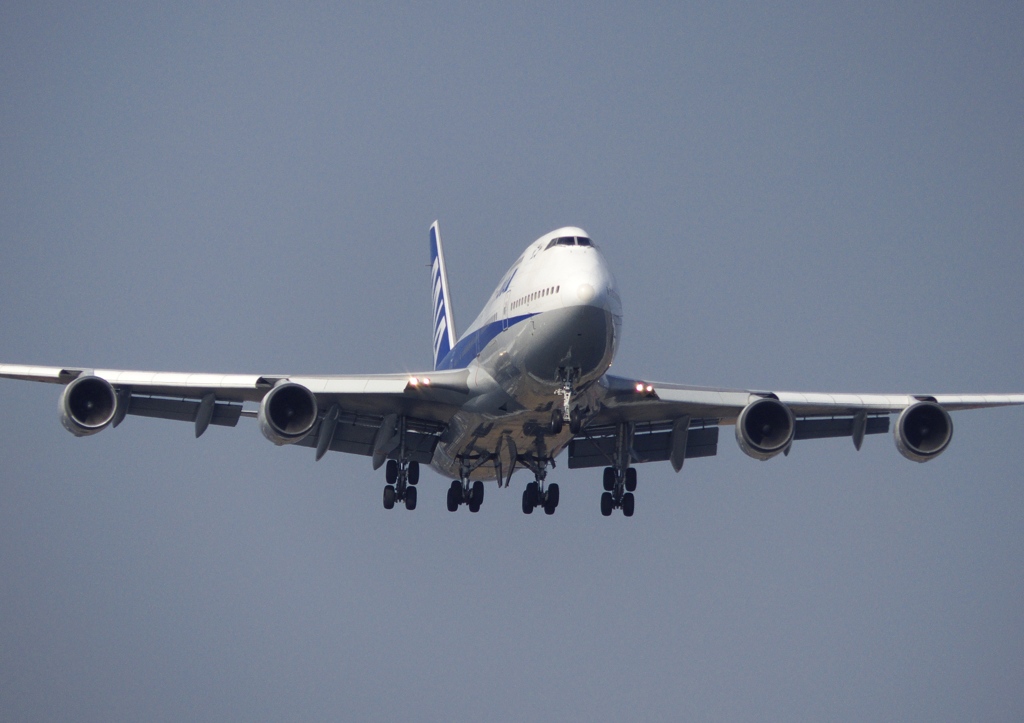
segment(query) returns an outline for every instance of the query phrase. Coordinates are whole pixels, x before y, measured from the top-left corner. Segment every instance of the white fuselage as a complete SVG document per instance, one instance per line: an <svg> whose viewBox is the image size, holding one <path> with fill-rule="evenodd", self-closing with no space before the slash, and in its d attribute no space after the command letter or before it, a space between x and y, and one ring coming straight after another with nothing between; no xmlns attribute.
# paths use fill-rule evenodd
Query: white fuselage
<svg viewBox="0 0 1024 723"><path fill-rule="evenodd" d="M613 277L604 259L581 228L567 227L548 233L529 246L504 276L479 315L438 368L469 368L473 397L453 418L435 450L432 467L451 478L494 479L497 471L493 461L501 444L514 446L519 455L552 460L572 437L568 429L551 432L551 416L563 414L565 397L562 392L568 382L572 388L572 405L587 409L596 383L607 371L616 352L621 326L621 303Z"/></svg>

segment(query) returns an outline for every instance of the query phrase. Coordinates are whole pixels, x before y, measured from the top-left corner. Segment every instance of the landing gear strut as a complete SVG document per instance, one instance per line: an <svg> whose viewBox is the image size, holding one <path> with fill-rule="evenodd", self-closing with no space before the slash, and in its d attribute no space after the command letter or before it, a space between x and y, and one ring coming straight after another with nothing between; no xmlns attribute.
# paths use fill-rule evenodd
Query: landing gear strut
<svg viewBox="0 0 1024 723"><path fill-rule="evenodd" d="M416 486L419 480L419 463L415 461L408 461L388 460L385 469L386 483L383 495L383 502L385 509L392 509L397 501L404 502L407 510L415 510L417 503L417 490Z"/></svg>
<svg viewBox="0 0 1024 723"><path fill-rule="evenodd" d="M558 415L558 409L554 410L551 425L552 433L557 434L561 431L563 422L568 423L570 431L574 435L579 433L582 427L582 416L578 408L572 404L572 398L575 393L575 384L581 372L576 368L559 368L559 376L562 382L562 387L554 394L562 396L562 404L561 413Z"/></svg>

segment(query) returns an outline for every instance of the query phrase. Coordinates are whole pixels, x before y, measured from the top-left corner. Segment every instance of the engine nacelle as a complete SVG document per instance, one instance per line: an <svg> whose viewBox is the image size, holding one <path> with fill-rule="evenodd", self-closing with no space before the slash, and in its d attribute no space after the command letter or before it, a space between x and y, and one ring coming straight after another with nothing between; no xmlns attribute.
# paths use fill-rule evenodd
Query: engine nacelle
<svg viewBox="0 0 1024 723"><path fill-rule="evenodd" d="M117 394L110 383L99 377L87 375L77 378L65 387L58 404L60 420L65 429L79 437L91 435L103 430L114 420L117 410Z"/></svg>
<svg viewBox="0 0 1024 723"><path fill-rule="evenodd" d="M917 462L926 462L938 456L947 448L952 438L953 430L952 420L947 412L936 402L923 401L908 407L901 412L894 429L895 444L898 450L904 457Z"/></svg>
<svg viewBox="0 0 1024 723"><path fill-rule="evenodd" d="M737 441L741 450L750 457L761 460L767 460L788 449L793 440L795 429L795 418L789 407L775 399L763 398L749 403L741 412L736 421L735 429Z"/></svg>
<svg viewBox="0 0 1024 723"><path fill-rule="evenodd" d="M259 409L258 420L260 430L265 437L276 445L292 444L304 438L312 429L318 418L318 406L314 395L310 390L299 384L287 382L276 386L264 396Z"/></svg>

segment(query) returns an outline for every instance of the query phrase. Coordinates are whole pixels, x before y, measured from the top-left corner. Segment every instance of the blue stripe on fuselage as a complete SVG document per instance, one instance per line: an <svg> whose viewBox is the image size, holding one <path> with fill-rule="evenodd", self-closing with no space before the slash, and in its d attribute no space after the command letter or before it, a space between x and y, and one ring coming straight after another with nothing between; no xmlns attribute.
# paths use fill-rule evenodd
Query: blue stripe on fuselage
<svg viewBox="0 0 1024 723"><path fill-rule="evenodd" d="M451 369L459 369L467 367L472 360L476 358L487 345L504 331L511 330L513 326L538 314L531 313L519 316L511 317L506 321L498 320L486 325L459 340L454 349L441 359L436 365L436 370Z"/></svg>

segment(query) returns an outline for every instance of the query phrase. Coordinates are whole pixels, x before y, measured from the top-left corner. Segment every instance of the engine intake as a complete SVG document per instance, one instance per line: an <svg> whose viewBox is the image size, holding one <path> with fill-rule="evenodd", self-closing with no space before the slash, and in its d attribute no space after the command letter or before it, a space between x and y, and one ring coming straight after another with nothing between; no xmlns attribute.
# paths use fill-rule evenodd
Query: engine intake
<svg viewBox="0 0 1024 723"><path fill-rule="evenodd" d="M259 408L258 419L260 430L267 439L277 445L292 444L304 438L312 429L318 418L318 408L315 397L311 391L302 385L288 382L280 384L265 395Z"/></svg>
<svg viewBox="0 0 1024 723"><path fill-rule="evenodd" d="M952 438L953 430L952 420L947 412L936 402L923 401L915 404L903 410L894 429L895 444L898 450L904 457L917 462L926 462L938 456L947 448Z"/></svg>
<svg viewBox="0 0 1024 723"><path fill-rule="evenodd" d="M117 394L110 383L99 377L89 375L79 377L66 386L59 400L59 412L61 424L70 432L79 437L91 435L101 431L114 420L117 410Z"/></svg>
<svg viewBox="0 0 1024 723"><path fill-rule="evenodd" d="M795 418L789 407L775 399L763 398L749 403L741 412L737 419L735 428L737 441L741 450L750 457L761 460L767 460L786 450L793 441L795 429Z"/></svg>

